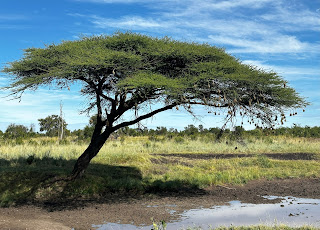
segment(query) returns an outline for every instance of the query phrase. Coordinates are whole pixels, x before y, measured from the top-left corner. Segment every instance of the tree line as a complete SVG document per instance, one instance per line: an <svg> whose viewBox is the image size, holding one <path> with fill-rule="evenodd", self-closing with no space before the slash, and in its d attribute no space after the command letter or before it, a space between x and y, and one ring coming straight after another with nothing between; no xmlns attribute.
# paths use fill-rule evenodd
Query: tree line
<svg viewBox="0 0 320 230"><path fill-rule="evenodd" d="M67 125L66 121L57 115L50 115L45 118L41 119L38 119L40 130L40 132L36 132L34 124L31 124L30 127L23 125L19 124L15 124L13 123L9 125L5 131L5 132L0 131L0 136L1 136L6 139L7 139L29 138L43 136L54 137L59 135L61 128L62 125L63 127L65 136L67 136L71 134L70 130L66 129Z"/></svg>
<svg viewBox="0 0 320 230"><path fill-rule="evenodd" d="M261 128L256 128L252 130L246 130L241 126L236 126L233 130L227 129L221 130L223 129L215 127L211 128L204 128L203 125L196 126L191 124L187 126L182 130L178 131L179 130L173 128L159 127L155 129L141 128L134 128L126 127L118 131L118 134L121 136L163 136L170 138L176 136L183 136L187 137L194 138L200 137L204 135L212 135L215 137L239 137L243 138L251 136L262 137L271 135L275 136L298 137L307 137L320 138L320 127L316 126L312 127L308 126L302 127L298 125L295 125L291 127L280 127L275 129Z"/></svg>
<svg viewBox="0 0 320 230"><path fill-rule="evenodd" d="M169 139L176 137L187 137L191 139L196 139L202 136L206 136L211 135L213 138L218 139L222 137L233 138L243 138L251 136L258 137L262 137L271 135L274 136L299 137L307 137L320 138L320 127L317 126L313 127L308 126L302 127L298 125L295 125L291 127L281 127L274 129L268 129L256 128L252 130L246 130L240 126L236 126L233 130L227 129L221 130L223 129L215 127L211 128L206 128L202 125L196 126L191 124L186 126L183 130L178 130L174 128L169 128L162 126L157 127L154 129L148 129L147 127L139 128L131 128L127 126L120 129L112 135L115 138L129 136L148 136L150 140L155 140L161 136L162 137ZM40 133L35 131L35 125L30 125L30 127L18 124L10 124L4 132L0 131L0 136L4 139L24 139L44 136L49 137L58 137L62 124L64 129L64 137L70 136L74 137L79 141L90 141L90 139L93 134L97 116L95 115L90 118L88 123L84 128L71 131L67 129L67 123L57 115L51 115L42 119L38 119L40 129Z"/></svg>

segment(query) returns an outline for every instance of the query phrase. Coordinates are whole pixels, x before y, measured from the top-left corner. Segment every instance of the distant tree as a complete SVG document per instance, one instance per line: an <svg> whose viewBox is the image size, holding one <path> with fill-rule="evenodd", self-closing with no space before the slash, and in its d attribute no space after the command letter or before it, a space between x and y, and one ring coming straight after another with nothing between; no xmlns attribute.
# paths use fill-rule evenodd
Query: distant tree
<svg viewBox="0 0 320 230"><path fill-rule="evenodd" d="M91 138L94 132L95 127L97 123L97 114L96 114L92 116L91 116L89 120L89 124L88 125L84 127L83 131L84 139L86 139Z"/></svg>
<svg viewBox="0 0 320 230"><path fill-rule="evenodd" d="M190 43L177 41L166 37L161 39L133 33L117 33L110 36L103 35L99 36L85 37L80 40L72 41L65 41L60 44L49 45L44 48L34 48L26 49L22 59L11 63L2 70L12 75L12 84L6 88L12 89L12 94L18 97L27 90L35 90L39 87L53 84L61 88L69 88L70 84L78 82L84 85L80 92L88 98L89 103L85 111L89 112L94 108L97 114L97 120L89 146L78 159L72 172L72 178L77 178L86 170L92 158L96 156L106 141L112 133L124 127L132 125L167 110L184 108L193 115L193 106L202 106L208 109L211 114L215 111L225 112L226 122L231 122L238 116L250 117L258 126L269 126L285 120L285 110L305 107L308 103L276 73L267 71L245 64L228 54L222 49L205 44ZM134 113L132 119L123 115L128 112ZM154 107L149 106L156 103ZM121 119L125 117L129 120Z"/></svg>
<svg viewBox="0 0 320 230"><path fill-rule="evenodd" d="M198 127L199 132L202 132L200 133L204 132L204 128L203 125L200 124Z"/></svg>
<svg viewBox="0 0 320 230"><path fill-rule="evenodd" d="M91 138L94 132L95 126L97 122L97 115L92 115L89 120L89 124L85 126L81 131L81 129L75 130L72 133L72 134L77 136L79 140L86 140Z"/></svg>
<svg viewBox="0 0 320 230"><path fill-rule="evenodd" d="M222 130L219 128L213 127L215 128L209 128L209 132L217 136L220 132Z"/></svg>
<svg viewBox="0 0 320 230"><path fill-rule="evenodd" d="M243 137L244 132L245 134L245 129L241 126L236 126L233 132L234 135L238 137Z"/></svg>
<svg viewBox="0 0 320 230"><path fill-rule="evenodd" d="M88 125L84 127L83 132L83 138L86 139L91 138L94 132L94 126L92 126Z"/></svg>
<svg viewBox="0 0 320 230"><path fill-rule="evenodd" d="M168 131L166 127L160 126L162 127L157 127L156 130L156 134L159 135L166 135Z"/></svg>
<svg viewBox="0 0 320 230"><path fill-rule="evenodd" d="M25 125L10 124L7 128L4 134L4 137L7 138L14 139L19 138L23 138L28 137L29 133L29 131L28 127L24 126Z"/></svg>
<svg viewBox="0 0 320 230"><path fill-rule="evenodd" d="M194 135L198 133L198 128L193 125L188 125L188 126L184 128L184 133L187 135Z"/></svg>
<svg viewBox="0 0 320 230"><path fill-rule="evenodd" d="M47 136L53 137L58 135L61 129L61 118L57 115L50 115L43 119L38 119L40 127L40 132L45 131ZM67 125L66 121L62 119L64 130L66 130Z"/></svg>

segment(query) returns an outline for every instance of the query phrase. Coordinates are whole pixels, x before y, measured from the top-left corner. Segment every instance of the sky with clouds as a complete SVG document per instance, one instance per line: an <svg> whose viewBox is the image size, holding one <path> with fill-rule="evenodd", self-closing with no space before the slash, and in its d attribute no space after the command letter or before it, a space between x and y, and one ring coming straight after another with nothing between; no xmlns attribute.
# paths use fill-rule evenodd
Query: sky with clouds
<svg viewBox="0 0 320 230"><path fill-rule="evenodd" d="M23 49L30 47L44 47L45 44L58 43L64 40L75 40L84 35L111 34L117 31L132 31L158 37L168 36L180 40L190 42L208 43L218 47L224 47L228 53L240 59L243 63L255 65L264 69L276 71L284 78L302 95L311 103L304 113L298 111L298 115L287 119L286 127L295 124L303 126L320 126L320 0L177 0L57 0L53 1L33 0L26 1L16 0L2 0L0 10L0 69L9 62L22 58ZM74 85L70 91L60 91L55 89L43 88L35 92L26 92L21 101L4 98L10 92L0 91L1 112L0 117L0 129L4 131L10 123L29 125L38 123L37 119L53 114L59 114L60 102L62 101L64 115L70 129L83 128L88 122L88 116L79 112L85 107L85 100L79 93L79 86ZM196 113L202 121L195 120L184 111L170 111L158 115L143 123L148 127L166 126L180 129L189 124L203 125L207 127L220 127L223 123L222 117L210 117L204 109L196 108ZM8 76L0 74L0 87L8 85Z"/></svg>

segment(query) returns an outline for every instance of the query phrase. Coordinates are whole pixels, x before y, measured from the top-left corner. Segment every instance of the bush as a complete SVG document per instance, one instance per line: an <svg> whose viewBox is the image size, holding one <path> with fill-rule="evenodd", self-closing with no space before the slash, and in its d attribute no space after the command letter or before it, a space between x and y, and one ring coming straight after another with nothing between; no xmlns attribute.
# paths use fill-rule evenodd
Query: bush
<svg viewBox="0 0 320 230"><path fill-rule="evenodd" d="M184 142L184 138L180 136L176 137L175 136L174 141L177 143L183 143Z"/></svg>

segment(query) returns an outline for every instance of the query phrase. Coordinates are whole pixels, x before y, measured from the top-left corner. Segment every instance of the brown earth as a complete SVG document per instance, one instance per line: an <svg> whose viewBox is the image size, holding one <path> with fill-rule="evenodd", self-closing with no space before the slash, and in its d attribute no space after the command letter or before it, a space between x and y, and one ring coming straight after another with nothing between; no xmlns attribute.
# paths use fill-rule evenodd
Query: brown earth
<svg viewBox="0 0 320 230"><path fill-rule="evenodd" d="M25 205L17 207L3 208L0 209L0 229L10 229L14 230L27 229L79 229L95 229L92 224L98 225L108 222L115 223L119 221L124 224L152 224L151 217L155 220L165 220L168 222L177 218L185 210L202 207L207 208L233 200L238 200L248 203L260 203L279 202L276 200L267 200L261 197L266 195L287 196L314 198L320 199L320 179L293 179L275 180L270 181L266 180L252 181L244 186L213 186L204 190L188 191L184 191L180 193L175 193L144 195L139 197L129 198L119 197L111 195L102 201L84 200L65 203L48 203L36 205ZM173 210L177 211L172 216L169 212Z"/></svg>

